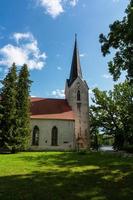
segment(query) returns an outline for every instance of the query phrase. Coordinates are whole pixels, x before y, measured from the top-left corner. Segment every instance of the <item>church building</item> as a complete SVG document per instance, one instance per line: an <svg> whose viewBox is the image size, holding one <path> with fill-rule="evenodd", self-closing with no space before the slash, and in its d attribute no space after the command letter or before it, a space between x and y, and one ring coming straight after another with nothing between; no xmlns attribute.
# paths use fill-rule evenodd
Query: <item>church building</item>
<svg viewBox="0 0 133 200"><path fill-rule="evenodd" d="M36 98L31 98L31 150L66 150L85 149L89 149L90 145L89 128L89 109L88 90L88 86L85 80L83 79L82 72L77 44L77 40L75 37L75 41L72 61L69 79L66 80L65 93L65 99Z"/></svg>

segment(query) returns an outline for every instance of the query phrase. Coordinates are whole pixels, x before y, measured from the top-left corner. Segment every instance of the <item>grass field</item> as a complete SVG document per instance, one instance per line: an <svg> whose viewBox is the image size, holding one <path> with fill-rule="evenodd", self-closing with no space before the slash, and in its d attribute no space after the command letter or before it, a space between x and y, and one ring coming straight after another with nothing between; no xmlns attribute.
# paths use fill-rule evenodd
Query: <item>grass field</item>
<svg viewBox="0 0 133 200"><path fill-rule="evenodd" d="M124 158L105 153L89 153L84 155L76 153L50 152L36 152L32 153L20 153L12 155L8 154L0 155L0 200L133 200L133 158Z"/></svg>

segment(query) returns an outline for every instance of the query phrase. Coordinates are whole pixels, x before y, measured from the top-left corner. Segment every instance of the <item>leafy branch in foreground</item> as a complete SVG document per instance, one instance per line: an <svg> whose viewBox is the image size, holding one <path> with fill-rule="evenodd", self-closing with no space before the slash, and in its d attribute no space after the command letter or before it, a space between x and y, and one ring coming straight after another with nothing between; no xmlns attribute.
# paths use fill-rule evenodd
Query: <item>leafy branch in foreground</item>
<svg viewBox="0 0 133 200"><path fill-rule="evenodd" d="M106 56L108 54L110 54L110 49L113 48L116 50L115 55L113 59L113 60L108 63L109 71L113 77L116 82L120 76L122 71L126 71L127 73L127 79L130 80L131 83L133 83L133 0L130 0L128 7L125 12L126 12L126 16L124 17L122 21L117 20L112 24L109 26L110 30L110 31L106 37L104 34L100 34L99 39L99 40L101 44L101 50L103 54L103 56Z"/></svg>

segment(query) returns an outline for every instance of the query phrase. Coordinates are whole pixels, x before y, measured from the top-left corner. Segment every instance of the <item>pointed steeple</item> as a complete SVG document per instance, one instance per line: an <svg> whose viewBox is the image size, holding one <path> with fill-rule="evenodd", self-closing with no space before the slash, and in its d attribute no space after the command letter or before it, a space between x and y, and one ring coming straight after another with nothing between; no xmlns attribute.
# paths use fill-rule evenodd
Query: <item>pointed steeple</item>
<svg viewBox="0 0 133 200"><path fill-rule="evenodd" d="M73 55L72 61L70 74L69 81L69 86L73 83L76 78L79 77L82 79L82 73L80 63L79 53L77 43L77 34L75 34L75 41Z"/></svg>

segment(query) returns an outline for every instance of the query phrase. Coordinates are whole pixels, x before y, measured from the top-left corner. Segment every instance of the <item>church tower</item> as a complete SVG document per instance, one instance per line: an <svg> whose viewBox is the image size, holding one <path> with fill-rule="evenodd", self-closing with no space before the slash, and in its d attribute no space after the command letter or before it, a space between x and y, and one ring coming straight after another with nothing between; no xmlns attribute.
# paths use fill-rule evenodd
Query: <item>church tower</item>
<svg viewBox="0 0 133 200"><path fill-rule="evenodd" d="M75 148L78 149L88 149L90 146L89 125L89 108L88 89L89 89L87 84L85 80L83 80L81 67L80 62L79 53L77 45L77 39L75 35L75 41L73 55L69 80L68 78L66 82L65 95L67 100L72 109L75 114Z"/></svg>

